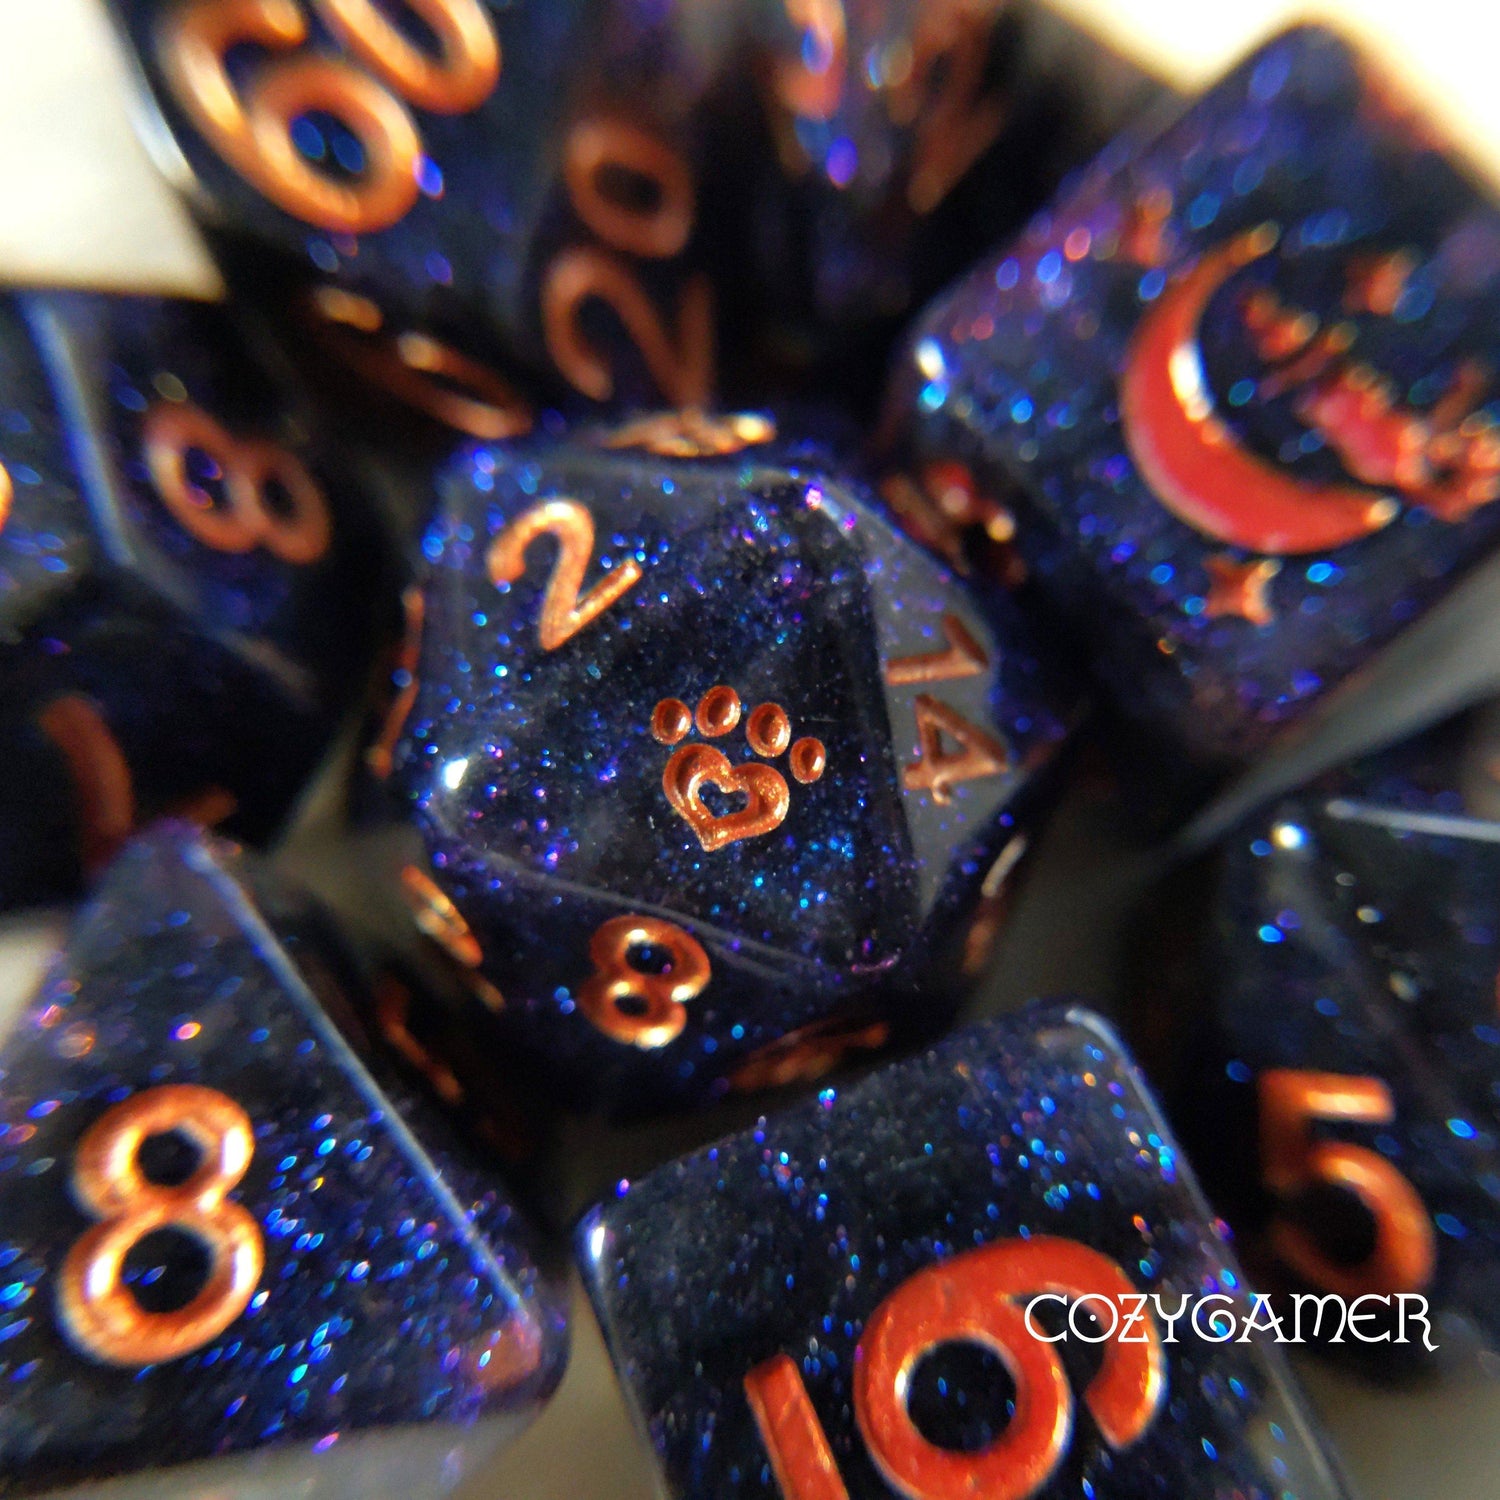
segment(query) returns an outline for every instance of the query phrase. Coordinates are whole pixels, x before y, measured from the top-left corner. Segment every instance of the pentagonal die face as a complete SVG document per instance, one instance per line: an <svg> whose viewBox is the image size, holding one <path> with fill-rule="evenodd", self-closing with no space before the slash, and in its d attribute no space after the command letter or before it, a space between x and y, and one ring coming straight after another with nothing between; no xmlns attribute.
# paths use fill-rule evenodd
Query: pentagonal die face
<svg viewBox="0 0 1500 1500"><path fill-rule="evenodd" d="M907 985L953 939L957 913L1013 838L1033 779L1065 731L1039 663L1012 616L988 617L933 560L893 533L847 483L768 460L751 448L723 461L672 460L580 442L526 450L475 450L450 474L426 545L431 564L419 693L397 758L400 778L428 840L434 876L472 929L487 977L503 997L498 1019L572 1067L593 1093L629 1084L691 1092L736 1072L760 1049L808 1026L850 1023L867 1044ZM935 1009L955 987L952 974L933 988Z"/></svg>
<svg viewBox="0 0 1500 1500"><path fill-rule="evenodd" d="M1431 607L1500 537L1500 451L1493 369L1500 225L1494 202L1444 154L1369 62L1331 34L1308 28L1278 37L1204 95L1154 141L1122 136L1068 194L937 304L913 333L893 402L924 456L962 460L1017 513L1017 540L1045 590L1089 633L1100 669L1127 711L1215 771L1251 758Z"/></svg>
<svg viewBox="0 0 1500 1500"><path fill-rule="evenodd" d="M669 1495L844 1500L967 1494L1050 1500L1092 1493L1108 1500L1285 1493L1330 1500L1343 1493L1273 1350L1208 1323L1215 1310L1239 1329L1250 1305L1238 1269L1135 1071L1098 1018L1059 1007L960 1032L925 1053L820 1096L620 1188L580 1223L576 1249L602 1326ZM1161 1312L1189 1311L1169 1331Z"/></svg>
<svg viewBox="0 0 1500 1500"><path fill-rule="evenodd" d="M405 1115L314 997L307 957L272 932L235 856L183 826L165 824L126 847L35 997L0 1039L0 1264L7 1273L0 1329L7 1398L0 1410L0 1464L9 1494L45 1493L90 1479L119 1497L175 1491L241 1497L437 1494L522 1423L556 1384L567 1350L560 1308L508 1200L419 1114Z"/></svg>

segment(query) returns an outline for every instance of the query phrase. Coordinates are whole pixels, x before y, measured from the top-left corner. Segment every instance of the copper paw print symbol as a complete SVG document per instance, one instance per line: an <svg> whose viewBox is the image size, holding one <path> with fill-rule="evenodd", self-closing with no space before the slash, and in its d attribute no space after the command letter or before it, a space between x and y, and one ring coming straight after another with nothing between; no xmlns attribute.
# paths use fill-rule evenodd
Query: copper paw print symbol
<svg viewBox="0 0 1500 1500"><path fill-rule="evenodd" d="M770 833L784 821L790 806L790 791L785 777L775 767L755 761L735 766L718 748L697 742L676 748L663 773L663 789L674 810L688 823L706 851L712 852L741 840ZM742 718L742 704L734 689L720 684L707 690L693 713L683 701L666 697L655 706L651 726L653 737L663 745L677 745L696 727L705 738L719 738L734 730ZM805 736L792 743L789 717L779 704L768 702L753 708L746 719L745 738L752 752L769 760L779 756L790 746L788 765L794 780L807 785L817 781L825 771L826 751L821 740ZM724 797L744 796L744 807L715 814L702 798L705 785L716 788Z"/></svg>

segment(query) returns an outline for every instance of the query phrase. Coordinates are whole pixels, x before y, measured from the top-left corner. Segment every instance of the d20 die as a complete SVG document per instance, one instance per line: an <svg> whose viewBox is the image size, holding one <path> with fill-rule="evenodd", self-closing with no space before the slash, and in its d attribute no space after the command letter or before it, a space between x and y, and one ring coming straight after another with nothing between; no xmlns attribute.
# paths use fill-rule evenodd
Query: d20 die
<svg viewBox="0 0 1500 1500"><path fill-rule="evenodd" d="M321 439L306 400L227 310L204 304L59 294L17 296L0 305L0 668L7 704L1 727L19 763L38 772L15 790L25 826L37 834L0 873L6 899L34 899L76 882L78 863L97 864L139 816L209 803L240 833L258 839L275 829L357 688L372 646L385 571L379 522L349 466ZM62 853L52 831L72 820Z"/></svg>
<svg viewBox="0 0 1500 1500"><path fill-rule="evenodd" d="M560 1308L499 1188L381 1084L313 993L339 1004L331 967L271 929L251 881L230 850L180 825L161 825L125 848L32 1003L10 1018L0 1055L0 1263L5 1269L0 1348L7 1393L0 1415L0 1463L9 1493L31 1494L110 1476L135 1476L137 1487L245 1496L432 1493L448 1484L534 1410L557 1381L566 1350Z"/></svg>
<svg viewBox="0 0 1500 1500"><path fill-rule="evenodd" d="M1494 1011L1500 951L1494 916L1500 896L1500 826L1467 810L1486 794L1485 778L1465 775L1481 720L1460 719L1412 744L1339 770L1236 831L1216 856L1217 876L1189 876L1213 902L1173 1007L1182 1048L1171 1093L1175 1117L1215 1196L1260 1266L1290 1285L1345 1297L1419 1295L1428 1298L1445 1326L1437 1341L1453 1359L1477 1341L1493 1349L1500 1332L1493 1305L1500 1292L1500 1032ZM1344 1353L1389 1366L1410 1366L1428 1353L1393 1343L1366 1349L1353 1343Z"/></svg>
<svg viewBox="0 0 1500 1500"><path fill-rule="evenodd" d="M1433 606L1500 538L1500 442L1494 384L1500 210L1439 148L1366 61L1326 31L1295 30L1250 57L1152 141L1123 137L1103 153L1076 188L935 304L912 334L890 401L914 467L941 460L968 467L979 490L1012 513L1016 541L1040 588L1092 643L1098 670L1128 713L1215 778L1261 754L1282 730L1332 708L1334 692Z"/></svg>
<svg viewBox="0 0 1500 1500"><path fill-rule="evenodd" d="M601 1323L671 1496L782 1496L786 1500L868 1500L915 1497L1234 1496L1263 1492L1343 1495L1271 1344L1221 1336L1252 1316L1238 1270L1140 1078L1105 1025L1087 1012L1057 1007L961 1032L927 1053L818 1098L627 1185L579 1224L577 1248Z"/></svg>
<svg viewBox="0 0 1500 1500"><path fill-rule="evenodd" d="M447 477L426 546L431 562L418 686L394 772L429 847L431 879L471 936L473 962L495 992L494 1021L507 1040L549 1058L577 1096L623 1109L657 1106L824 1069L844 1050L939 1022L981 955L964 943L987 877L991 897L1017 858L1077 700L1055 685L1014 610L967 595L941 566L890 528L854 484L774 450L762 418L715 419L717 456L662 458L674 417L568 443L470 451Z"/></svg>

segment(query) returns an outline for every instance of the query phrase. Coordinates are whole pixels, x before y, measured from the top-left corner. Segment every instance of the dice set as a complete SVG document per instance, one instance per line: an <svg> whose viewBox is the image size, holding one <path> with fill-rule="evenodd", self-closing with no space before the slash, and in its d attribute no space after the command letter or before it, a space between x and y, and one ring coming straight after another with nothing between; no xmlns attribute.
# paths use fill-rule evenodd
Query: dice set
<svg viewBox="0 0 1500 1500"><path fill-rule="evenodd" d="M1190 104L1030 0L593 0L110 0L143 86L148 140L212 239L233 305L27 291L0 303L0 904L39 904L98 880L34 997L0 1010L0 1494L425 1496L468 1478L552 1395L568 1355L564 1292L545 1241L561 1193L526 1194L512 1168L546 1178L554 1113L598 1133L573 1255L665 1493L682 1500L1346 1499L1348 1487L1276 1347L1283 1296L1339 1301L1361 1361L1384 1375L1433 1374L1496 1341L1500 720L1479 711L1275 801L1157 893L1149 953L1120 1008L1177 1129L1107 1021L1066 1001L938 1037L982 984L1088 726L1087 669L1183 804L1316 730L1399 636L1437 618L1500 543L1499 212L1362 55L1323 29L1286 32ZM278 866L202 830L270 842L341 725L347 753ZM336 918L287 877L326 846ZM650 1168L620 1177L608 1151L648 1116ZM905 334L873 433L865 418L904 317L949 284ZM389 397L437 421L420 430L389 419ZM1073 893L1063 940L1091 924Z"/></svg>

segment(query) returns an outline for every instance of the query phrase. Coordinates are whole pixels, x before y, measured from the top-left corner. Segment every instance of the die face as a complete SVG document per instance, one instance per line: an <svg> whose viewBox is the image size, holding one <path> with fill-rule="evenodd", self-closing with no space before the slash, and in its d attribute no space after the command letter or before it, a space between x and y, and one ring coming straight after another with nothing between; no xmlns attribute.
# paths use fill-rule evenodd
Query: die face
<svg viewBox="0 0 1500 1500"><path fill-rule="evenodd" d="M895 534L851 485L751 448L724 460L669 459L579 442L469 453L449 475L426 546L431 563L419 688L396 759L396 777L425 835L436 881L472 931L485 976L505 999L498 1018L560 1061L597 1096L631 1084L640 1095L717 1087L758 1049L804 1026L835 1020L932 965L986 872L1011 841L1077 703L1049 678L1017 619L1003 609L993 620L935 562ZM648 1007L632 1020L609 996Z"/></svg>
<svg viewBox="0 0 1500 1500"><path fill-rule="evenodd" d="M316 417L253 335L222 308L185 302L51 293L8 298L0 322L0 463L8 512L0 523L7 738L36 778L18 788L26 826L62 803L80 803L72 858L48 873L22 850L0 873L6 899L41 899L76 888L80 868L98 863L134 822L208 798L244 837L264 838L281 820L365 673L390 566L379 520L354 469L317 436Z"/></svg>
<svg viewBox="0 0 1500 1500"><path fill-rule="evenodd" d="M469 389L487 412L470 411L464 429L494 439L530 422L526 404L484 360L520 365L587 400L698 402L708 396L712 336L711 295L701 278L698 141L704 109L732 39L728 5L652 7L441 0L398 22L368 4L122 0L114 7L151 90L169 147L201 213L218 228L279 253L305 284L307 317L380 385L408 388L434 373ZM426 342L415 357L400 335L415 332ZM430 387L417 404L442 401Z"/></svg>
<svg viewBox="0 0 1500 1500"><path fill-rule="evenodd" d="M31 1493L75 1481L216 1457L264 1457L290 1486L327 1495L357 1466L362 1432L389 1450L402 1433L430 1455L440 1429L450 1434L433 1467L461 1465L464 1432L483 1438L518 1423L555 1385L566 1352L559 1309L507 1201L438 1137L419 1137L320 1008L288 950L267 927L224 847L170 824L130 845L83 916L34 1003L14 1021L0 1056L0 1191L8 1281L3 1340L9 1392L0 1423L0 1450L10 1492ZM416 1478L397 1462L402 1481L432 1493L438 1473Z"/></svg>
<svg viewBox="0 0 1500 1500"><path fill-rule="evenodd" d="M913 334L891 400L917 454L961 459L1018 514L1018 541L1050 596L1090 633L1104 675L1127 706L1208 763L1242 762L1328 695L1492 547L1500 524L1489 366L1497 285L1491 273L1500 221L1491 202L1426 140L1361 60L1328 33L1300 29L1269 43L1148 144L1126 136L1109 148L1071 194L936 305Z"/></svg>
<svg viewBox="0 0 1500 1500"><path fill-rule="evenodd" d="M579 1256L604 1332L672 1494L880 1497L912 1493L905 1466L925 1441L932 1493L1136 1495L1342 1494L1303 1418L1273 1349L1194 1338L1114 1346L1119 1359L1138 1362L1132 1398L1099 1423L1114 1434L1114 1448L1087 1419L1071 1425L1066 1394L1058 1439L1022 1458L1032 1428L1057 1414L1037 1393L1046 1379L1073 1380L1097 1418L1105 1409L1086 1369L1044 1376L1039 1368L1068 1346L1037 1341L1019 1325L1037 1288L1076 1299L1084 1263L1116 1287L1164 1294L1244 1296L1238 1271L1136 1073L1104 1025L1082 1011L1053 1009L959 1033L928 1053L810 1102L628 1185L584 1218L577 1235ZM943 1400L935 1398L922 1366L958 1356L960 1345L989 1344L991 1373L965 1381L951 1365L950 1425L965 1405L991 1425L940 1437ZM1015 1385L1009 1419L1003 1401L1002 1361Z"/></svg>
<svg viewBox="0 0 1500 1500"><path fill-rule="evenodd" d="M1019 228L1071 168L1084 162L1156 91L1141 73L1086 35L1039 6L961 3L807 6L771 0L756 9L757 53L761 58L758 132L722 208L742 223L735 243L742 263L725 280L725 300L749 302L733 337L756 350L780 382L834 378L870 402L901 322L971 264L1008 227Z"/></svg>
<svg viewBox="0 0 1500 1500"><path fill-rule="evenodd" d="M1493 1014L1498 954L1492 918L1500 873L1494 823L1464 815L1459 769L1467 749L1463 723L1335 774L1243 829L1226 845L1205 954L1200 1013L1177 1107L1179 1123L1210 1175L1210 1185L1255 1254L1286 1280L1322 1292L1426 1295L1444 1318L1453 1346L1494 1345L1497 1260L1497 1044ZM1432 1357L1394 1347L1348 1352L1390 1366Z"/></svg>

